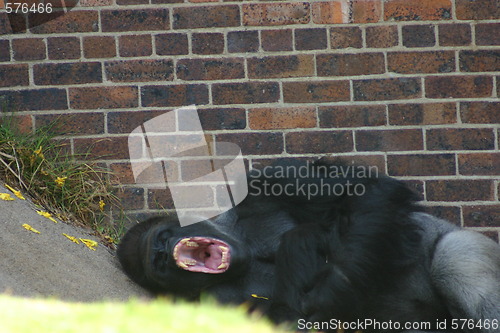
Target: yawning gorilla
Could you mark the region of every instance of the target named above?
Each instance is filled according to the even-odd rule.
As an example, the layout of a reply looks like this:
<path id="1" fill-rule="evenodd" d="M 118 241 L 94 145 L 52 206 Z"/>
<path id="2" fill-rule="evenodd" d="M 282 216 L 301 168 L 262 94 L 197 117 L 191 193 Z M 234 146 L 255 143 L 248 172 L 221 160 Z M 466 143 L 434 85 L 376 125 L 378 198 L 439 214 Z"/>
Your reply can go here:
<path id="1" fill-rule="evenodd" d="M 263 312 L 276 322 L 293 322 L 298 329 L 335 330 L 341 321 L 351 329 L 361 329 L 365 332 L 500 332 L 500 246 L 481 234 L 462 229 L 425 213 L 416 203 L 417 198 L 403 183 L 391 178 L 367 173 L 365 168 L 318 162 L 289 162 L 249 173 L 249 196 L 234 209 L 213 219 L 182 227 L 174 216 L 152 218 L 131 228 L 123 239 L 117 253 L 126 273 L 140 285 L 154 292 L 195 299 L 202 293 L 212 294 L 223 303 L 247 303 Z"/>

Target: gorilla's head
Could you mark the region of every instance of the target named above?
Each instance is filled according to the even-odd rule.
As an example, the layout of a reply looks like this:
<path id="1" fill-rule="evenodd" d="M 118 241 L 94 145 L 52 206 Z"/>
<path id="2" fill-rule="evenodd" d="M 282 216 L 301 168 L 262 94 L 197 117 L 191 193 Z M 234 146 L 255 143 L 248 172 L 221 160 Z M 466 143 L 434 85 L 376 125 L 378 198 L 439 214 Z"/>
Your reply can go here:
<path id="1" fill-rule="evenodd" d="M 122 240 L 117 252 L 122 266 L 129 277 L 142 286 L 154 292 L 159 291 L 167 292 L 186 297 L 196 297 L 200 291 L 244 271 L 243 259 L 246 254 L 243 244 L 223 231 L 222 227 L 215 222 L 209 220 L 182 227 L 175 216 L 153 218 L 139 224 L 130 229 Z"/>

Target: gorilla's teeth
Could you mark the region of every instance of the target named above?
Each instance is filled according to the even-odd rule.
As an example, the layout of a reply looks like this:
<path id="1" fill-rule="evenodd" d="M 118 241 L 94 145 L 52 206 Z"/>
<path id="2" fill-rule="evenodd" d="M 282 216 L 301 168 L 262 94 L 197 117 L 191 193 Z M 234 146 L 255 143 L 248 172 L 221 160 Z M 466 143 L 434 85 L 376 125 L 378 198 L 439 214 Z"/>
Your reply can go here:
<path id="1" fill-rule="evenodd" d="M 196 260 L 192 259 L 187 259 L 182 262 L 185 264 L 191 266 L 195 265 L 197 262 Z"/>
<path id="2" fill-rule="evenodd" d="M 227 267 L 227 264 L 226 263 L 222 263 L 216 268 L 219 269 L 223 269 Z"/>
<path id="3" fill-rule="evenodd" d="M 191 247 L 195 247 L 195 248 L 199 247 L 199 244 L 195 242 L 187 241 L 185 244 L 186 246 Z"/>
<path id="4" fill-rule="evenodd" d="M 182 268 L 187 269 L 188 267 L 186 263 L 182 262 L 177 262 L 177 265 Z"/>
<path id="5" fill-rule="evenodd" d="M 173 254 L 174 260 L 178 260 L 179 255 L 178 254 L 179 249 L 176 247 L 174 248 L 174 252 Z"/>

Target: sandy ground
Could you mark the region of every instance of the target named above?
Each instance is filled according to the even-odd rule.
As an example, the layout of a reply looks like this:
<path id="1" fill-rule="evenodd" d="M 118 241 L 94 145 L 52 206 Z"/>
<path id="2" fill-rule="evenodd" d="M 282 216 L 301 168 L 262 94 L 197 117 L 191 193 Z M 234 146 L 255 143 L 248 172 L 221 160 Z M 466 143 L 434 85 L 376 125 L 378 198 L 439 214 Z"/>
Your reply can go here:
<path id="1" fill-rule="evenodd" d="M 11 192 L 4 187 L 0 185 L 0 193 L 9 193 L 15 201 L 8 201 L 0 200 L 0 292 L 20 296 L 33 296 L 56 297 L 63 300 L 76 301 L 123 300 L 131 298 L 143 298 L 151 296 L 127 278 L 121 270 L 114 252 L 101 244 L 93 251 L 81 243 L 77 244 L 65 237 L 63 233 L 78 238 L 98 240 L 87 231 L 61 222 L 55 223 L 37 213 L 40 209 L 28 200 L 20 200 Z M 40 232 L 39 234 L 25 229 L 22 224 L 27 224 Z"/>

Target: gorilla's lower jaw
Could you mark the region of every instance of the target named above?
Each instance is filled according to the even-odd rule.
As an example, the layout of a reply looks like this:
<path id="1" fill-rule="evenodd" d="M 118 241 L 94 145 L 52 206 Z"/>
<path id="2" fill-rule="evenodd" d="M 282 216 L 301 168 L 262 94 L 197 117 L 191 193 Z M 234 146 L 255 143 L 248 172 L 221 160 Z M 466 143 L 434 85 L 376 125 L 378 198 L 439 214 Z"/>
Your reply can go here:
<path id="1" fill-rule="evenodd" d="M 219 274 L 224 272 L 229 268 L 231 259 L 230 246 L 225 242 L 217 239 L 205 237 L 191 237 L 181 239 L 175 246 L 173 256 L 178 267 L 188 271 L 212 274 Z"/>

